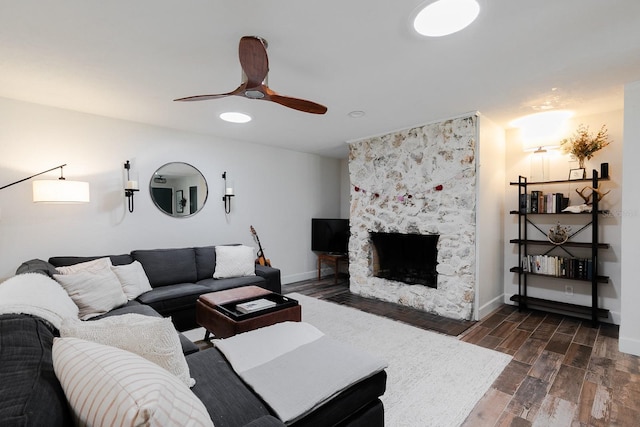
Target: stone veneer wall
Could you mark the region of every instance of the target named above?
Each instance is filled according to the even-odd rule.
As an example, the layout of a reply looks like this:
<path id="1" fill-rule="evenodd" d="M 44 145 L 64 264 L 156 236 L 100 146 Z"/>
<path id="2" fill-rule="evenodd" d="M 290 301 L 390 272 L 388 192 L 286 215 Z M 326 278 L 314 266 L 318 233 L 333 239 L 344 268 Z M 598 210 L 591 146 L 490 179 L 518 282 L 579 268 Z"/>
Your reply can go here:
<path id="1" fill-rule="evenodd" d="M 350 143 L 349 169 L 351 184 L 351 191 L 349 259 L 350 289 L 353 293 L 416 308 L 449 318 L 470 320 L 472 316 L 475 284 L 476 198 L 476 156 L 477 116 L 471 115 Z M 440 235 L 438 246 L 438 280 L 437 289 L 373 277 L 372 245 L 369 236 L 369 232 L 390 232 Z"/>

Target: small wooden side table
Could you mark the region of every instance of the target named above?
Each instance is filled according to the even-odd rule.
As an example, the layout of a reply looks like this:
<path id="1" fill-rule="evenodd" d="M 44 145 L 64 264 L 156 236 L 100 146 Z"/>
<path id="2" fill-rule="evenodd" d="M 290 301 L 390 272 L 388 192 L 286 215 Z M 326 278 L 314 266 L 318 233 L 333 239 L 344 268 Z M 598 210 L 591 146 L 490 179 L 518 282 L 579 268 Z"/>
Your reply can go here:
<path id="1" fill-rule="evenodd" d="M 321 278 L 321 267 L 323 262 L 327 264 L 331 265 L 334 270 L 334 284 L 337 284 L 338 279 L 339 267 L 341 261 L 348 263 L 348 256 L 345 254 L 338 254 L 322 253 L 317 255 L 318 259 L 317 263 L 318 273 L 318 280 L 322 279 Z"/>

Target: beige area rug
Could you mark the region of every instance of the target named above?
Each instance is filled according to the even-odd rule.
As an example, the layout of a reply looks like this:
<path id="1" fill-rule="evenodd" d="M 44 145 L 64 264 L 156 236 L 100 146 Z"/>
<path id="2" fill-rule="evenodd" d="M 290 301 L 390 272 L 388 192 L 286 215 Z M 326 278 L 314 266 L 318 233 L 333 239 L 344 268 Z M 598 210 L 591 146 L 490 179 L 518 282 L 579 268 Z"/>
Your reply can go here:
<path id="1" fill-rule="evenodd" d="M 385 408 L 385 425 L 391 427 L 412 426 L 459 426 L 509 362 L 512 356 L 460 341 L 455 338 L 423 330 L 403 323 L 367 313 L 348 307 L 293 293 L 288 295 L 302 304 L 303 321 L 313 325 L 328 335 L 385 358 L 389 364 L 386 394 L 382 398 Z"/>
<path id="2" fill-rule="evenodd" d="M 511 359 L 508 355 L 460 341 L 455 338 L 427 331 L 392 320 L 333 303 L 320 300 L 291 292 L 290 297 L 298 300 L 302 306 L 303 320 L 313 325 L 329 336 L 348 343 L 365 351 L 376 354 L 387 360 L 387 389 L 382 399 L 385 409 L 385 425 L 389 427 L 411 427 L 424 426 L 451 427 L 460 425 Z M 202 340 L 203 330 L 198 329 L 186 333 L 193 340 Z"/>

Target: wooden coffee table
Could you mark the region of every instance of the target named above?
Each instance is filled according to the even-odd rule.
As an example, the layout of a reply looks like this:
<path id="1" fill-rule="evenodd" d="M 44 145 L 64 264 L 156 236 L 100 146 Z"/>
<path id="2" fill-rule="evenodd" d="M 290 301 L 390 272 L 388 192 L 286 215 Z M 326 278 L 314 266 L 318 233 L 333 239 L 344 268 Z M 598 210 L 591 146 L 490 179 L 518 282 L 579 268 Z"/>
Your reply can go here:
<path id="1" fill-rule="evenodd" d="M 200 296 L 196 303 L 196 322 L 206 329 L 205 340 L 209 339 L 211 333 L 217 338 L 226 338 L 244 332 L 286 321 L 301 321 L 301 307 L 296 300 L 267 290 L 257 286 L 243 286 L 243 287 L 208 293 Z M 275 306 L 266 309 L 244 314 L 236 309 L 237 305 L 246 302 L 263 298 L 275 302 Z"/>

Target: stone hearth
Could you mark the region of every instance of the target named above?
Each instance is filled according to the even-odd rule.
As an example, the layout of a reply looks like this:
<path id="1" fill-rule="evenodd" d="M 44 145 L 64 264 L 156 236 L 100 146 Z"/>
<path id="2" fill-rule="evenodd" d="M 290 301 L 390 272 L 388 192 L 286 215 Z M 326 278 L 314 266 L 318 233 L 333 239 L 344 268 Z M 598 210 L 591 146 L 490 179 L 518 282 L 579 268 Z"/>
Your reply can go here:
<path id="1" fill-rule="evenodd" d="M 350 260 L 350 289 L 352 293 L 412 307 L 450 318 L 468 320 L 472 318 L 475 285 L 476 257 L 476 156 L 477 116 L 471 115 L 350 143 L 349 165 L 351 193 L 349 256 Z M 439 235 L 437 246 L 437 288 L 409 284 L 374 276 L 374 253 L 371 238 L 371 232 Z"/>

